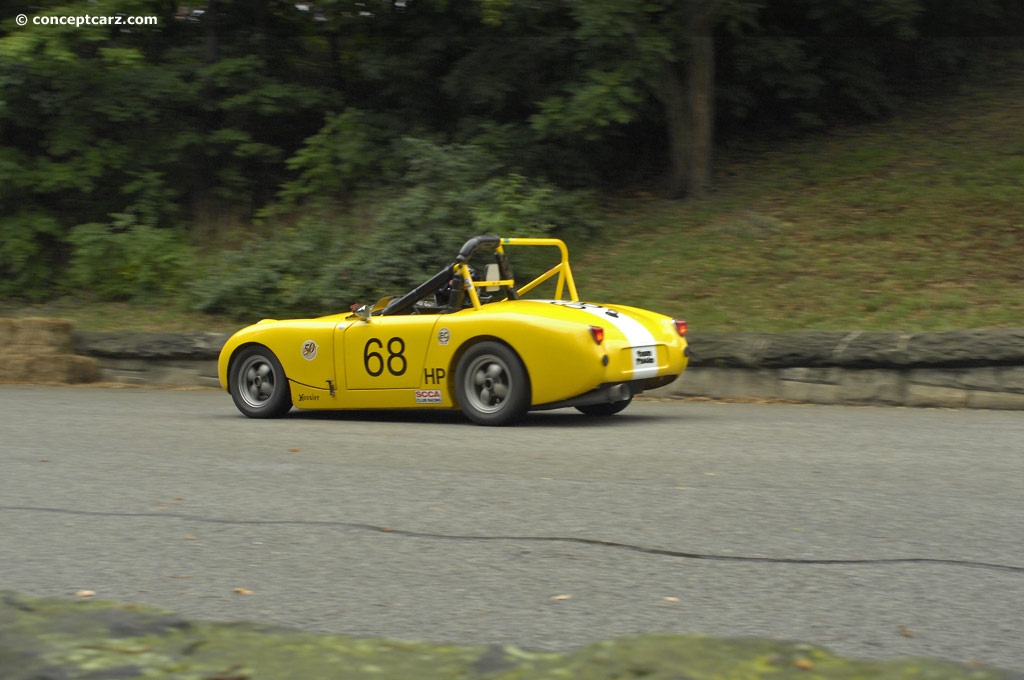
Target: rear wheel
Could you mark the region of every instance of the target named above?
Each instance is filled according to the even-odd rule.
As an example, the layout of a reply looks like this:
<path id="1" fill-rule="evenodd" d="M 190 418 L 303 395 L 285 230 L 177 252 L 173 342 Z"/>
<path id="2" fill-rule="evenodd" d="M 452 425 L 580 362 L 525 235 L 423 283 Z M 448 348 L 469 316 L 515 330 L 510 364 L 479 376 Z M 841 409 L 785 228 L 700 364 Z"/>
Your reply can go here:
<path id="1" fill-rule="evenodd" d="M 575 407 L 582 413 L 589 416 L 610 416 L 620 412 L 630 405 L 632 398 L 621 401 L 606 403 L 594 404 Z"/>
<path id="2" fill-rule="evenodd" d="M 237 408 L 245 415 L 252 418 L 272 418 L 282 416 L 289 411 L 292 405 L 289 385 L 280 362 L 270 350 L 262 346 L 252 346 L 244 349 L 235 357 L 231 365 L 229 378 L 232 398 Z"/>
<path id="3" fill-rule="evenodd" d="M 528 409 L 530 402 L 530 389 L 526 370 L 516 353 L 500 342 L 486 341 L 471 347 L 460 360 L 456 370 L 456 393 L 462 411 L 470 420 L 483 425 L 506 425 L 520 419 Z"/>

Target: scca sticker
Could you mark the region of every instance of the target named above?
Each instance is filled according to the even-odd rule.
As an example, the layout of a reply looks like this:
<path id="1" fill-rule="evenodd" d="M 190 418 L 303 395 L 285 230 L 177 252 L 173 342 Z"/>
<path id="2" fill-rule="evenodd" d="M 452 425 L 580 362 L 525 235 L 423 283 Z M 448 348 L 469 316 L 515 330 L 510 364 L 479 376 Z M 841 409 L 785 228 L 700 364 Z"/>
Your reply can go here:
<path id="1" fill-rule="evenodd" d="M 306 360 L 311 361 L 316 358 L 318 351 L 318 346 L 316 342 L 312 340 L 307 340 L 303 345 L 301 351 L 302 355 Z"/>
<path id="2" fill-rule="evenodd" d="M 415 399 L 416 403 L 442 403 L 442 392 L 439 390 L 415 390 Z"/>

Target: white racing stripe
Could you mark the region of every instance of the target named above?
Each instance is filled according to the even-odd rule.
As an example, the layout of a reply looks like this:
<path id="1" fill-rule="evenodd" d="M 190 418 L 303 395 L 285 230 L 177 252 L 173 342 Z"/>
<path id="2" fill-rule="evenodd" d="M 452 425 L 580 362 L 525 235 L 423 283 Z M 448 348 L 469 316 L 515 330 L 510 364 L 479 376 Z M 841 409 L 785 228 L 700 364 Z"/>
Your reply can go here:
<path id="1" fill-rule="evenodd" d="M 624 334 L 631 348 L 633 368 L 633 379 L 656 377 L 658 373 L 657 350 L 655 338 L 649 330 L 640 322 L 622 312 L 591 303 L 551 300 L 551 303 L 574 309 L 578 309 L 587 312 L 600 319 L 603 323 L 612 325 Z"/>

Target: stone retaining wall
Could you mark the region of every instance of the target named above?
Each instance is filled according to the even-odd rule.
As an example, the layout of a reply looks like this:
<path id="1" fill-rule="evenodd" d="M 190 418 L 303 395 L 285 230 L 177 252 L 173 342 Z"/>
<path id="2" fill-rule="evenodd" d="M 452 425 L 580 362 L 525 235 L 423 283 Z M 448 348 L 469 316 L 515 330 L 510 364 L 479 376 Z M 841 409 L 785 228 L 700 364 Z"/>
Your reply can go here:
<path id="1" fill-rule="evenodd" d="M 75 334 L 75 345 L 79 352 L 93 357 L 98 361 L 103 381 L 138 385 L 219 387 L 217 372 L 217 357 L 228 335 L 202 332 L 179 333 L 136 332 L 132 333 L 92 332 Z"/>
<path id="2" fill-rule="evenodd" d="M 691 364 L 679 381 L 648 394 L 652 396 L 782 400 L 832 404 L 867 404 L 961 408 L 1024 409 L 1024 327 L 921 333 L 880 332 L 732 333 L 690 332 Z M 0 370 L 0 382 L 36 380 L 51 382 L 101 381 L 143 385 L 219 387 L 215 362 L 227 335 L 212 333 L 74 333 L 69 321 L 35 319 L 0 319 L 0 353 L 18 354 L 17 360 L 2 361 L 8 370 Z"/>
<path id="3" fill-rule="evenodd" d="M 1024 328 L 920 333 L 886 333 L 880 332 L 760 334 L 691 333 L 693 356 L 690 367 L 678 381 L 656 392 L 664 396 L 683 396 L 725 399 L 775 399 L 832 404 L 871 404 L 961 408 L 1024 409 Z"/>

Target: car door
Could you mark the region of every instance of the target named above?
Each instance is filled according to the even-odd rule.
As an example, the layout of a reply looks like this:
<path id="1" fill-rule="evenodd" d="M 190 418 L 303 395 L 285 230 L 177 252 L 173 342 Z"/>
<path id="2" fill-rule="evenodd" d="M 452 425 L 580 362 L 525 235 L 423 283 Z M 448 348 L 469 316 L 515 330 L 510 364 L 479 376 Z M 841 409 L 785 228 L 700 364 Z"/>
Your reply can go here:
<path id="1" fill-rule="evenodd" d="M 343 335 L 344 372 L 347 390 L 418 388 L 423 382 L 424 364 L 428 343 L 439 315 L 433 314 L 416 314 L 387 317 L 372 317 L 367 320 L 353 322 L 340 331 Z"/>

